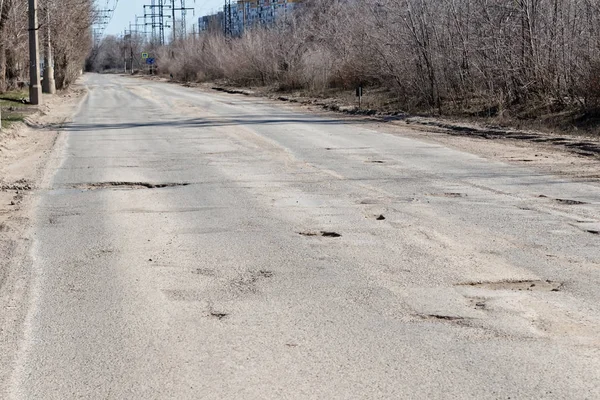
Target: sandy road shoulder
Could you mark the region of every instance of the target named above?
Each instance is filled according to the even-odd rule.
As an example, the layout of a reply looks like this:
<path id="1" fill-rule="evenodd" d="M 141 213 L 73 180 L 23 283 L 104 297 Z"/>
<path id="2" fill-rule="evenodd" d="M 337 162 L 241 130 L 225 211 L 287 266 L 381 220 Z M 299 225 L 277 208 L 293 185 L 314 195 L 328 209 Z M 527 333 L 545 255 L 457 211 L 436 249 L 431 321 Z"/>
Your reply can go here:
<path id="1" fill-rule="evenodd" d="M 64 142 L 61 129 L 70 119 L 88 91 L 81 84 L 74 87 L 55 96 L 44 97 L 44 103 L 37 112 L 27 117 L 25 123 L 18 123 L 0 133 L 0 398 L 3 398 L 12 368 L 13 357 L 18 349 L 21 329 L 27 309 L 29 291 L 30 271 L 29 267 L 31 262 L 29 251 L 32 242 L 29 233 L 33 218 L 37 196 L 54 169 L 52 160 L 56 159 Z"/>

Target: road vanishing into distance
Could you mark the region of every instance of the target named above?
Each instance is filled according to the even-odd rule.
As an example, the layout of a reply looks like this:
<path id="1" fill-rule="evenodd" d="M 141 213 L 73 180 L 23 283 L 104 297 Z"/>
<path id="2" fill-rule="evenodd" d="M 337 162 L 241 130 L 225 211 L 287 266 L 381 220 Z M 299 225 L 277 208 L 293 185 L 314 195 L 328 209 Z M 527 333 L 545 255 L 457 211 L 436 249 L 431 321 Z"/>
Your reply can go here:
<path id="1" fill-rule="evenodd" d="M 10 398 L 23 399 L 599 399 L 600 390 L 600 187 L 487 159 L 432 143 L 378 131 L 375 124 L 357 119 L 316 114 L 266 100 L 187 88 L 169 84 L 119 76 L 89 75 L 83 79 L 90 92 L 64 133 L 65 144 L 55 160 L 56 169 L 38 201 L 32 247 L 34 281 L 22 340 L 10 386 Z"/>

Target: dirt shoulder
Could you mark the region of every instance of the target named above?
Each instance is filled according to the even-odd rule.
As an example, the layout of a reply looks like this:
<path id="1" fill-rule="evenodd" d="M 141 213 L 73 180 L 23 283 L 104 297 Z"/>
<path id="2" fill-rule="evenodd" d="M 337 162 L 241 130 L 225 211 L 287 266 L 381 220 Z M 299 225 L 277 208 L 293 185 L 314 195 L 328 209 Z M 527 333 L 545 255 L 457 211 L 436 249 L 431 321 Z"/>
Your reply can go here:
<path id="1" fill-rule="evenodd" d="M 70 119 L 86 92 L 84 88 L 78 85 L 55 96 L 44 96 L 44 102 L 38 111 L 26 117 L 24 121 L 11 124 L 9 128 L 0 132 L 0 365 L 10 366 L 18 343 L 19 328 L 23 321 L 29 286 L 29 260 L 28 252 L 31 242 L 29 233 L 38 192 L 44 185 L 44 178 L 50 161 L 61 140 L 60 127 Z M 9 368 L 0 368 L 0 398 L 7 382 Z"/>

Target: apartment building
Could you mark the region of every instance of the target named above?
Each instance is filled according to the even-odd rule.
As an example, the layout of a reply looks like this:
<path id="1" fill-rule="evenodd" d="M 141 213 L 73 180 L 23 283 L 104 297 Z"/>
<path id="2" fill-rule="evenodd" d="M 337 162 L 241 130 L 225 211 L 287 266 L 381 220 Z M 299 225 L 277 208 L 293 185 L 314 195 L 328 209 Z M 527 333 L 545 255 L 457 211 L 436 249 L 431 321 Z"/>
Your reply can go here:
<path id="1" fill-rule="evenodd" d="M 198 25 L 201 31 L 207 31 L 211 29 L 210 27 L 215 25 L 214 20 L 217 16 L 223 18 L 220 25 L 223 29 L 226 25 L 226 18 L 231 18 L 231 33 L 235 36 L 241 35 L 244 31 L 250 27 L 258 25 L 271 25 L 276 21 L 285 18 L 297 9 L 302 0 L 239 0 L 235 2 L 232 1 L 231 8 L 225 7 L 223 12 L 210 16 L 200 17 Z"/>
<path id="2" fill-rule="evenodd" d="M 203 16 L 198 19 L 198 27 L 200 32 L 209 32 L 218 31 L 223 32 L 224 12 L 219 12 L 216 14 Z"/>

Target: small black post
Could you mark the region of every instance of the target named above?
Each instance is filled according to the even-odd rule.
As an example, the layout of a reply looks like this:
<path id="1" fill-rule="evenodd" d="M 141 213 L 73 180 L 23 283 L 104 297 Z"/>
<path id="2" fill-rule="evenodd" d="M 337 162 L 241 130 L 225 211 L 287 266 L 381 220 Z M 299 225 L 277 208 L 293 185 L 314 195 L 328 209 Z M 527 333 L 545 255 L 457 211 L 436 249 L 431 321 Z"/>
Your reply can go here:
<path id="1" fill-rule="evenodd" d="M 361 109 L 362 103 L 363 89 L 362 85 L 359 85 L 356 89 L 356 97 L 358 97 L 359 107 L 359 109 Z"/>

